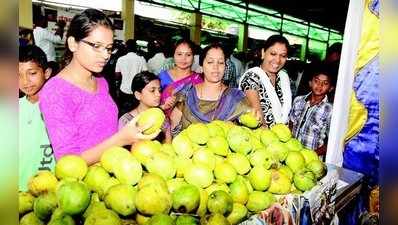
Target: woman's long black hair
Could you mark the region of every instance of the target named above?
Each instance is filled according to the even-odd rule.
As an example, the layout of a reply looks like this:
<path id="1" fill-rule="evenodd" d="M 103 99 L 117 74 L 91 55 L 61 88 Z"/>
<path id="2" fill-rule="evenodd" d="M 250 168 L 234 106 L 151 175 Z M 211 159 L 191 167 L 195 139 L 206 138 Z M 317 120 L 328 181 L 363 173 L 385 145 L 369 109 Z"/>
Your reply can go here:
<path id="1" fill-rule="evenodd" d="M 66 39 L 70 37 L 74 37 L 75 41 L 79 41 L 87 37 L 95 28 L 99 26 L 103 26 L 113 30 L 113 26 L 112 22 L 103 12 L 96 9 L 86 9 L 81 13 L 74 16 L 71 21 L 66 35 Z M 69 48 L 67 40 L 66 40 L 64 57 L 65 65 L 71 61 L 73 55 Z"/>

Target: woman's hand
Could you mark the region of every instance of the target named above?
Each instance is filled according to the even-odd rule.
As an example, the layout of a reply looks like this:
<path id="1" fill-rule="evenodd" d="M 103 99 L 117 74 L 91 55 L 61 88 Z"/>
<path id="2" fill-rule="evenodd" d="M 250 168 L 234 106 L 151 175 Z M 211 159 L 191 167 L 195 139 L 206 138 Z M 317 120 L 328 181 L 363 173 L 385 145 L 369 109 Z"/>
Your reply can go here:
<path id="1" fill-rule="evenodd" d="M 130 145 L 141 140 L 150 140 L 156 138 L 161 131 L 160 129 L 155 132 L 151 134 L 143 134 L 142 132 L 151 127 L 154 124 L 145 124 L 145 126 L 139 127 L 137 124 L 138 118 L 139 120 L 140 114 L 135 117 L 119 131 L 121 137 L 126 144 L 123 145 Z"/>
<path id="2" fill-rule="evenodd" d="M 253 108 L 251 110 L 252 115 L 256 118 L 256 120 L 260 122 L 260 124 L 264 124 L 262 111 L 261 109 Z"/>
<path id="3" fill-rule="evenodd" d="M 86 160 L 89 165 L 99 162 L 103 152 L 111 147 L 116 146 L 121 146 L 131 145 L 136 142 L 140 140 L 147 140 L 154 139 L 160 133 L 160 129 L 153 133 L 148 135 L 141 133 L 152 126 L 152 124 L 147 124 L 140 128 L 137 124 L 140 115 L 138 115 L 114 135 L 91 148 L 81 153 L 81 157 Z"/>
<path id="4" fill-rule="evenodd" d="M 165 103 L 160 106 L 161 109 L 163 110 L 167 110 L 173 108 L 176 102 L 176 97 L 173 95 L 166 99 Z"/>
<path id="5" fill-rule="evenodd" d="M 263 127 L 267 127 L 265 123 L 263 113 L 261 109 L 260 102 L 260 98 L 258 92 L 255 90 L 246 90 L 245 93 L 246 96 L 252 109 L 253 115 L 261 122 L 262 126 Z"/>

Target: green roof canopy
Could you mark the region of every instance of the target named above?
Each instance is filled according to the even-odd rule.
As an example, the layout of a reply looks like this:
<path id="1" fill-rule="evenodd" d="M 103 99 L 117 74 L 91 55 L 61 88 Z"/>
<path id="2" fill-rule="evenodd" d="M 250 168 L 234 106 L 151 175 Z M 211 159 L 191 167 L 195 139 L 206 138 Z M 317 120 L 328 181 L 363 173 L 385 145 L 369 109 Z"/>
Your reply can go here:
<path id="1" fill-rule="evenodd" d="M 205 15 L 219 18 L 239 23 L 246 23 L 250 25 L 266 29 L 299 36 L 306 37 L 315 40 L 328 43 L 331 43 L 342 40 L 342 35 L 338 32 L 322 26 L 287 15 L 283 15 L 279 12 L 239 0 L 140 0 L 140 1 L 179 9 L 184 11 L 199 12 Z"/>

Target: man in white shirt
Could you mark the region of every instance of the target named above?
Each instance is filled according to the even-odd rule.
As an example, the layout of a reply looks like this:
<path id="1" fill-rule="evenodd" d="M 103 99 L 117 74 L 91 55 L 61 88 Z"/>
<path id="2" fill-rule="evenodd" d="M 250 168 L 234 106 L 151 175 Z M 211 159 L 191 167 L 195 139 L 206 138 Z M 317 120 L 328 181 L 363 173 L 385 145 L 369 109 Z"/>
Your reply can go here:
<path id="1" fill-rule="evenodd" d="M 55 47 L 54 44 L 62 44 L 65 42 L 62 40 L 65 23 L 58 23 L 57 25 L 58 27 L 56 32 L 54 33 L 46 29 L 48 25 L 47 17 L 46 19 L 43 15 L 39 15 L 35 24 L 36 27 L 34 28 L 33 33 L 35 45 L 41 48 L 45 53 L 47 57 L 47 61 L 56 61 Z"/>
<path id="2" fill-rule="evenodd" d="M 140 72 L 148 70 L 145 58 L 136 54 L 136 41 L 131 39 L 126 41 L 126 45 L 128 52 L 127 54 L 119 58 L 117 61 L 115 69 L 116 77 L 122 77 L 120 89 L 123 93 L 128 94 L 132 94 L 131 87 L 132 81 L 135 75 Z"/>
<path id="3" fill-rule="evenodd" d="M 148 45 L 148 51 L 150 54 L 154 54 L 148 61 L 147 65 L 148 69 L 148 71 L 153 73 L 157 76 L 160 72 L 162 66 L 166 58 L 163 52 L 163 49 L 159 41 L 156 40 L 151 42 Z"/>
<path id="4" fill-rule="evenodd" d="M 133 94 L 131 90 L 131 87 L 134 76 L 138 73 L 143 71 L 147 71 L 147 64 L 145 58 L 136 54 L 136 41 L 131 39 L 126 41 L 126 46 L 128 53 L 117 60 L 115 70 L 115 76 L 117 80 L 120 76 L 121 78 L 120 93 L 118 102 L 119 106 L 120 115 L 122 115 L 127 111 L 131 110 Z"/>

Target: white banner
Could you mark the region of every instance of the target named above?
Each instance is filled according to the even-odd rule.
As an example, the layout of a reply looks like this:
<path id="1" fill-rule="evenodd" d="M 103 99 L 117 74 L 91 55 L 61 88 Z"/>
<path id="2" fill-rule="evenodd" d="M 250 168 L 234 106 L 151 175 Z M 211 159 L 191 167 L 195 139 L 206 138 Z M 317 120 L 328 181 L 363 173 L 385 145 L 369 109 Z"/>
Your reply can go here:
<path id="1" fill-rule="evenodd" d="M 344 140 L 347 130 L 350 104 L 351 100 L 351 95 L 353 90 L 354 72 L 355 64 L 357 60 L 357 55 L 362 29 L 362 22 L 365 4 L 364 0 L 350 0 L 347 17 L 344 34 L 343 43 L 337 82 L 330 130 L 329 135 L 328 145 L 326 158 L 326 162 L 332 164 L 339 166 L 342 166 L 343 160 Z"/>

